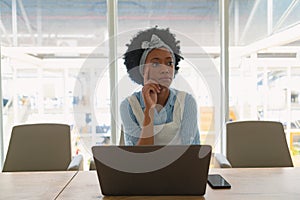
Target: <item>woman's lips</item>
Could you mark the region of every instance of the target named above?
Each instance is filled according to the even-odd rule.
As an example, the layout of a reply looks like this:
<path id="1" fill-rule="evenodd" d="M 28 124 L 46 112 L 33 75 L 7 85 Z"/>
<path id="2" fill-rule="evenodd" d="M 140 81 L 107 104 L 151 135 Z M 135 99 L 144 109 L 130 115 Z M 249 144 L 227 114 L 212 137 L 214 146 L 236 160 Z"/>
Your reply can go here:
<path id="1" fill-rule="evenodd" d="M 163 77 L 158 80 L 165 81 L 171 81 L 171 78 L 169 77 Z"/>

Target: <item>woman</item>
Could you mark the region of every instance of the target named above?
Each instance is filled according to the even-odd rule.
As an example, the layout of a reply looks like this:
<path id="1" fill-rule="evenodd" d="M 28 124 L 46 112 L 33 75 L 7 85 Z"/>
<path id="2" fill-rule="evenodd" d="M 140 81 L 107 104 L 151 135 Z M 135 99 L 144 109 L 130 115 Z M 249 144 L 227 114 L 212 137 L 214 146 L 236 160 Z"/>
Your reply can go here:
<path id="1" fill-rule="evenodd" d="M 133 94 L 121 102 L 120 109 L 121 117 L 124 127 L 125 145 L 144 145 L 189 144 L 200 144 L 199 133 L 197 122 L 197 105 L 195 99 L 189 94 L 185 92 L 170 88 L 172 82 L 179 69 L 178 64 L 182 58 L 180 55 L 180 50 L 179 41 L 176 40 L 174 35 L 167 29 L 160 29 L 155 27 L 140 32 L 132 39 L 124 56 L 125 64 L 129 75 L 132 80 L 137 83 L 143 85 L 142 90 Z"/>

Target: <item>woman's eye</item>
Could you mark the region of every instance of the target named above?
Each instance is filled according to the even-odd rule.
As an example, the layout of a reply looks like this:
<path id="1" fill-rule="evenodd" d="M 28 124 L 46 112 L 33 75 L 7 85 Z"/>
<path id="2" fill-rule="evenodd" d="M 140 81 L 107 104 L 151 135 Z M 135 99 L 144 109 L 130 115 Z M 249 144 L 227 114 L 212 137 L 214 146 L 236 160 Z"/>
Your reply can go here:
<path id="1" fill-rule="evenodd" d="M 157 67 L 161 64 L 160 63 L 154 62 L 153 64 L 152 62 L 152 67 Z"/>
<path id="2" fill-rule="evenodd" d="M 171 62 L 168 62 L 168 66 L 173 66 L 173 61 L 169 61 Z"/>

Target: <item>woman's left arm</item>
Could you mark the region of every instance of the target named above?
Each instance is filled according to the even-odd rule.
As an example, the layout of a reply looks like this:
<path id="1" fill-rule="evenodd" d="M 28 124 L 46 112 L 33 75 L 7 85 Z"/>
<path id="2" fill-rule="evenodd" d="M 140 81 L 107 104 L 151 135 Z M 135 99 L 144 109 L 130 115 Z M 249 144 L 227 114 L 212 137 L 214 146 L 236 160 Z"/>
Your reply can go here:
<path id="1" fill-rule="evenodd" d="M 188 94 L 186 94 L 184 106 L 184 110 L 183 115 L 181 122 L 181 125 L 180 132 L 182 144 L 187 144 L 185 145 L 192 144 L 200 144 L 200 136 L 198 126 L 198 109 L 197 104 L 195 100 L 192 95 Z"/>

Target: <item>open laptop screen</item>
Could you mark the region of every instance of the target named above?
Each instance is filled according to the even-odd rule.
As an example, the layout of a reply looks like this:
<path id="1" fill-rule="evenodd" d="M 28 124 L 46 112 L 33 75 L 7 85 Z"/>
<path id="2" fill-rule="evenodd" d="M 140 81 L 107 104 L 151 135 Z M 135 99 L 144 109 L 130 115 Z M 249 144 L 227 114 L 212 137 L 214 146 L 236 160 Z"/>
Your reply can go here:
<path id="1" fill-rule="evenodd" d="M 157 146 L 93 146 L 92 150 L 96 166 L 101 191 L 103 195 L 204 195 L 205 193 L 211 153 L 211 146 L 207 145 L 177 145 Z"/>

